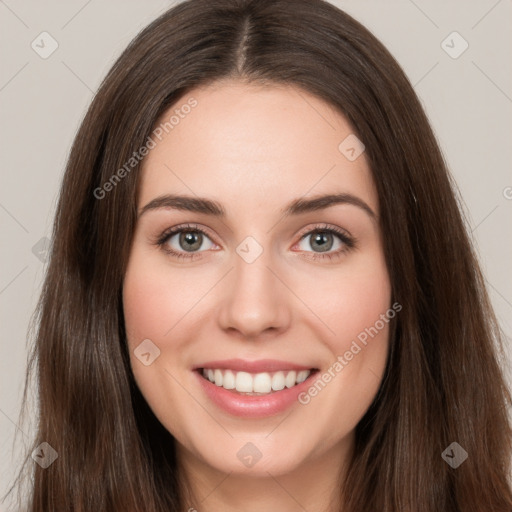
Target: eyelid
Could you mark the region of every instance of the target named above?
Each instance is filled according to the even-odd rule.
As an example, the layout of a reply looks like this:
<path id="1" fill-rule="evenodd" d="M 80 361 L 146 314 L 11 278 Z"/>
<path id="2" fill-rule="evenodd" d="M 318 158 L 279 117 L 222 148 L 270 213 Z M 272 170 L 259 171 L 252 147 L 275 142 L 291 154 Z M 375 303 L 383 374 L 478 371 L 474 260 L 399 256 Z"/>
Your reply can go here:
<path id="1" fill-rule="evenodd" d="M 351 239 L 355 241 L 355 239 L 347 230 L 334 225 L 332 225 L 325 223 L 320 223 L 311 228 L 311 225 L 307 226 L 301 230 L 300 230 L 298 234 L 299 240 L 302 240 L 305 236 L 316 232 L 331 231 L 341 236 Z"/>
<path id="2" fill-rule="evenodd" d="M 215 236 L 212 235 L 209 229 L 193 223 L 187 223 L 183 224 L 177 225 L 167 229 L 156 238 L 155 243 L 165 243 L 168 239 L 174 235 L 183 231 L 195 231 L 200 232 L 210 238 L 215 245 L 219 245 L 214 240 Z"/>

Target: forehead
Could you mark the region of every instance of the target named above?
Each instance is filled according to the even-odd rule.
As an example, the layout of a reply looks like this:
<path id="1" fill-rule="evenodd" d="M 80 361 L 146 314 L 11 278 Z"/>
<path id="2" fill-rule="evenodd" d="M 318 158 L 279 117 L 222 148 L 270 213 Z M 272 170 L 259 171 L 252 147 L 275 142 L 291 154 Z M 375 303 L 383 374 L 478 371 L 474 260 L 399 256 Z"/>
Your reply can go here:
<path id="1" fill-rule="evenodd" d="M 215 199 L 225 205 L 228 213 L 241 205 L 248 209 L 264 206 L 277 209 L 290 200 L 302 196 L 340 192 L 358 195 L 377 212 L 378 206 L 374 185 L 364 152 L 355 160 L 347 158 L 342 141 L 353 141 L 353 129 L 343 115 L 319 98 L 293 86 L 266 86 L 228 82 L 214 84 L 193 90 L 175 103 L 161 118 L 157 124 L 159 137 L 152 137 L 156 144 L 143 161 L 142 182 L 139 204 L 144 204 L 160 195 L 168 193 L 185 193 Z"/>

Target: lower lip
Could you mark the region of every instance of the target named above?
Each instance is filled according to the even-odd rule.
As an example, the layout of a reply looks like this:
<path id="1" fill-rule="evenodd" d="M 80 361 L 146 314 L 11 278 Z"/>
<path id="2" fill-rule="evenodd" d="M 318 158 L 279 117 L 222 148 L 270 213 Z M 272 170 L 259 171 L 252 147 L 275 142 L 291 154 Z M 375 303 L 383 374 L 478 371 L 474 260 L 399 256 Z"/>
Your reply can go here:
<path id="1" fill-rule="evenodd" d="M 298 402 L 298 395 L 307 389 L 311 384 L 312 378 L 317 372 L 311 373 L 309 377 L 303 382 L 290 388 L 288 388 L 265 395 L 257 396 L 245 395 L 225 389 L 212 383 L 203 377 L 200 372 L 194 371 L 202 388 L 206 394 L 215 404 L 228 413 L 232 415 L 247 418 L 257 418 L 273 416 L 283 412 L 294 404 Z"/>

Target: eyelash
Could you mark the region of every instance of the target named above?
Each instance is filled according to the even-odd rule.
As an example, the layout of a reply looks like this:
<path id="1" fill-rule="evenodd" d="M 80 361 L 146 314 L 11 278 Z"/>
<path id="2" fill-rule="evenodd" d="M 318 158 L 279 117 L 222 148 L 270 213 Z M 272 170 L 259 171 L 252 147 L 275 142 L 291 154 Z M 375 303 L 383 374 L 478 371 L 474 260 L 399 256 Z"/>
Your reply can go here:
<path id="1" fill-rule="evenodd" d="M 313 252 L 311 256 L 306 257 L 315 260 L 329 260 L 336 259 L 347 253 L 356 247 L 357 240 L 354 237 L 350 236 L 344 231 L 338 228 L 324 224 L 315 227 L 301 234 L 299 242 L 308 236 L 317 233 L 330 233 L 336 235 L 340 239 L 343 244 L 343 248 L 333 253 L 317 253 Z M 170 249 L 167 243 L 172 236 L 178 233 L 185 232 L 199 232 L 211 239 L 209 233 L 197 225 L 193 224 L 186 224 L 177 226 L 164 231 L 153 243 L 162 249 L 161 250 L 175 258 L 180 259 L 188 259 L 191 261 L 201 256 L 199 252 L 193 252 L 189 253 L 183 252 L 178 252 Z"/>

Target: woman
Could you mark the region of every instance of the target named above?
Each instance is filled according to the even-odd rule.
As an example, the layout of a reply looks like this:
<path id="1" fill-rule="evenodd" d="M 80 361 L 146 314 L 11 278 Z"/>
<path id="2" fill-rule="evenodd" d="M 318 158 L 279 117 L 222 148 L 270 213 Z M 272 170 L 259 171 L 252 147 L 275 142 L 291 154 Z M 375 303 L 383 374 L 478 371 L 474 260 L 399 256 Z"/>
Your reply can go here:
<path id="1" fill-rule="evenodd" d="M 457 204 L 447 168 L 417 97 L 395 60 L 362 25 L 322 0 L 193 0 L 177 5 L 147 27 L 122 54 L 102 84 L 79 130 L 69 159 L 56 216 L 51 259 L 39 308 L 39 328 L 31 363 L 38 376 L 41 412 L 34 454 L 46 463 L 36 464 L 29 510 L 162 510 L 457 511 L 512 510 L 510 481 L 511 429 L 507 414 L 511 398 L 498 362 L 502 339 Z"/>

